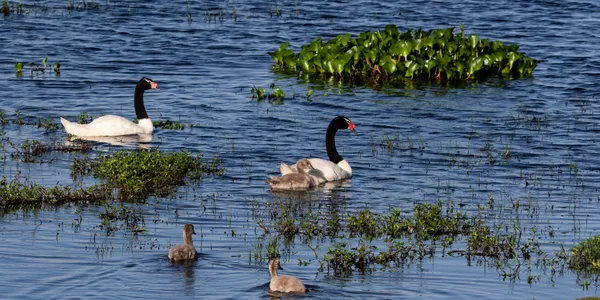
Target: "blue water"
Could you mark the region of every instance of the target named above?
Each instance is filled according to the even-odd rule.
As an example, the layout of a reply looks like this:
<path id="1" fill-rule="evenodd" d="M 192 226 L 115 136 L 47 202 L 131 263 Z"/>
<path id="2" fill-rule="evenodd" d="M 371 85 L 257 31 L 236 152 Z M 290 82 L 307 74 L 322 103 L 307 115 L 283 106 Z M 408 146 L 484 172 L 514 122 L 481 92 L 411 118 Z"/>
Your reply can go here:
<path id="1" fill-rule="evenodd" d="M 47 1 L 28 8 L 29 14 L 0 17 L 0 109 L 13 118 L 18 109 L 27 120 L 64 117 L 73 121 L 83 110 L 94 116 L 113 114 L 135 118 L 131 103 L 134 83 L 143 75 L 160 83 L 161 91 L 148 91 L 144 97 L 150 118 L 196 124 L 182 131 L 158 129 L 148 145 L 168 152 L 183 149 L 221 157 L 227 171 L 224 177 L 206 177 L 201 184 L 181 187 L 174 197 L 149 199 L 147 204 L 130 205 L 142 219 L 147 232 L 135 234 L 116 221 L 116 231 L 108 236 L 99 215 L 106 207 L 82 204 L 4 214 L 0 220 L 0 293 L 3 298 L 264 298 L 269 296 L 267 264 L 252 257 L 256 247 L 274 236 L 274 227 L 266 237 L 257 224 L 268 219 L 268 213 L 282 202 L 293 200 L 299 211 L 323 211 L 332 206 L 349 215 L 365 207 L 385 214 L 392 205 L 408 213 L 416 203 L 461 203 L 461 210 L 475 215 L 482 204 L 489 223 L 523 227 L 524 239 L 531 236 L 531 228 L 537 228 L 541 248 L 552 256 L 563 245 L 567 249 L 598 232 L 599 168 L 598 80 L 600 75 L 600 5 L 594 1 L 423 1 L 395 4 L 354 1 L 350 3 L 310 1 L 208 3 L 179 1 L 121 1 L 99 2 L 101 9 L 68 11 L 63 1 Z M 318 36 L 327 39 L 339 34 L 381 29 L 391 22 L 400 29 L 457 27 L 462 20 L 468 34 L 520 45 L 520 51 L 542 61 L 531 78 L 513 81 L 493 80 L 460 88 L 425 86 L 414 89 L 351 87 L 335 83 L 313 83 L 272 72 L 269 52 L 288 40 L 294 50 Z M 297 238 L 282 259 L 284 273 L 300 277 L 311 290 L 306 298 L 570 299 L 599 294 L 593 281 L 587 290 L 569 269 L 554 274 L 535 265 L 521 267 L 515 280 L 506 279 L 492 264 L 469 263 L 461 256 L 442 256 L 440 249 L 433 258 L 390 269 L 376 268 L 372 273 L 340 277 L 320 271 L 313 252 Z M 325 157 L 324 136 L 327 123 L 336 115 L 346 115 L 357 125 L 358 136 L 341 130 L 337 137 L 338 149 L 354 169 L 353 179 L 310 194 L 312 199 L 290 199 L 271 193 L 263 180 L 278 173 L 279 161 L 293 162 L 304 156 Z M 2 175 L 10 179 L 18 175 L 43 185 L 74 184 L 69 172 L 72 159 L 82 154 L 53 153 L 41 158 L 42 163 L 20 163 L 9 156 L 24 138 L 61 142 L 67 138 L 63 130 L 47 132 L 35 126 L 12 125 L 4 127 Z M 195 223 L 200 260 L 189 266 L 171 265 L 165 256 L 170 246 L 181 242 L 181 229 L 185 223 Z M 287 93 L 283 104 L 252 101 L 251 86 L 268 88 L 273 82 Z M 27 62 L 39 63 L 43 57 L 61 64 L 60 77 L 51 72 L 30 75 Z M 96 141 L 90 156 L 139 146 L 136 142 L 119 145 Z M 385 136 L 397 141 L 393 152 L 380 144 Z M 26 62 L 23 77 L 16 77 L 14 62 Z M 270 16 L 269 5 L 282 9 L 282 16 Z M 302 97 L 310 88 L 316 90 L 310 102 Z M 451 248 L 464 248 L 464 237 Z M 321 256 L 327 252 L 327 244 L 318 249 Z M 510 160 L 501 156 L 510 148 Z M 529 275 L 536 277 L 531 285 L 526 279 Z M 311 263 L 300 267 L 298 259 Z"/>

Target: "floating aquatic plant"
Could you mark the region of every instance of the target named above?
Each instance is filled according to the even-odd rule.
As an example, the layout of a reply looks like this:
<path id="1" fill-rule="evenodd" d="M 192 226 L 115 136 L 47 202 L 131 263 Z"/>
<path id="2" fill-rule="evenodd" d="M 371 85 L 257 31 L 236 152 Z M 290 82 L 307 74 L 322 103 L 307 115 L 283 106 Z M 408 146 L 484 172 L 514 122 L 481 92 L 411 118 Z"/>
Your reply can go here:
<path id="1" fill-rule="evenodd" d="M 290 43 L 284 43 L 276 50 L 269 53 L 277 65 L 277 69 L 290 70 L 304 74 L 322 74 L 350 82 L 359 81 L 402 83 L 413 81 L 445 81 L 482 80 L 491 77 L 511 78 L 515 79 L 530 76 L 537 65 L 533 59 L 518 51 L 518 45 L 505 45 L 500 41 L 491 41 L 487 39 L 481 39 L 476 35 L 465 36 L 464 29 L 461 23 L 459 35 L 452 33 L 455 27 L 425 31 L 420 29 L 401 32 L 395 26 L 390 24 L 384 30 L 373 32 L 364 32 L 353 38 L 348 34 L 339 35 L 325 43 L 319 36 L 309 44 L 303 45 L 301 51 L 297 53 L 288 48 Z"/>
<path id="2" fill-rule="evenodd" d="M 153 121 L 153 126 L 156 128 L 160 128 L 174 130 L 184 130 L 186 126 L 184 123 L 176 122 L 178 121 L 162 120 L 156 120 L 158 121 Z M 135 117 L 132 121 L 133 123 L 138 124 L 139 120 Z M 191 127 L 194 125 L 190 123 L 189 126 Z"/>
<path id="3" fill-rule="evenodd" d="M 46 56 L 42 60 L 41 65 L 39 65 L 33 62 L 28 63 L 30 69 L 31 75 L 32 76 L 33 76 L 35 71 L 36 76 L 40 72 L 44 75 L 48 66 L 48 60 Z M 24 68 L 25 63 L 21 62 L 17 62 L 14 66 L 18 76 L 20 77 L 22 74 L 23 66 Z M 54 63 L 54 67 L 53 69 L 56 75 L 60 75 L 60 63 L 56 62 Z"/>
<path id="4" fill-rule="evenodd" d="M 177 122 L 178 121 L 163 120 L 159 120 L 157 121 L 153 121 L 153 126 L 159 128 L 161 128 L 173 130 L 184 130 L 186 126 L 185 124 Z"/>
<path id="5" fill-rule="evenodd" d="M 270 91 L 267 95 L 267 90 L 263 88 L 259 88 L 255 86 L 251 89 L 252 97 L 258 100 L 263 100 L 267 99 L 271 102 L 281 101 L 285 98 L 285 94 L 283 90 L 279 87 L 275 86 L 274 82 L 270 86 Z"/>

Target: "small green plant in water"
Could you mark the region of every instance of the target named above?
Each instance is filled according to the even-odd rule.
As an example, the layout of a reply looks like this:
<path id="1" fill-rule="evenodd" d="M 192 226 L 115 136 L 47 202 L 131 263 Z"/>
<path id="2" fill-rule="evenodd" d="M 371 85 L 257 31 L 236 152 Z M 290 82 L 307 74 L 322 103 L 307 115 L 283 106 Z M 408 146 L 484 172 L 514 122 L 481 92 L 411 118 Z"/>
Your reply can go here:
<path id="1" fill-rule="evenodd" d="M 163 120 L 159 120 L 157 121 L 153 121 L 153 126 L 159 128 L 161 128 L 173 130 L 184 130 L 186 126 L 185 124 L 177 122 L 178 121 Z"/>
<path id="2" fill-rule="evenodd" d="M 15 69 L 17 73 L 17 75 L 22 75 L 22 71 L 24 66 L 24 63 L 22 62 L 19 62 L 15 63 Z"/>
<path id="3" fill-rule="evenodd" d="M 268 95 L 267 94 L 266 89 L 262 88 L 258 88 L 255 86 L 251 89 L 252 97 L 260 101 L 261 100 L 267 99 L 271 102 L 281 102 L 285 98 L 285 94 L 283 90 L 279 87 L 275 86 L 274 82 L 270 86 L 270 91 Z"/>
<path id="4" fill-rule="evenodd" d="M 306 98 L 308 100 L 310 100 L 310 97 L 314 94 L 314 90 L 312 89 L 311 89 L 307 91 Z"/>
<path id="5" fill-rule="evenodd" d="M 258 100 L 264 100 L 266 95 L 266 89 L 262 88 L 258 88 L 255 86 L 253 86 L 252 90 L 251 88 L 252 98 L 256 98 Z"/>
<path id="6" fill-rule="evenodd" d="M 77 118 L 77 123 L 80 124 L 87 124 L 93 121 L 93 117 L 89 116 L 87 112 L 83 112 L 79 114 Z"/>

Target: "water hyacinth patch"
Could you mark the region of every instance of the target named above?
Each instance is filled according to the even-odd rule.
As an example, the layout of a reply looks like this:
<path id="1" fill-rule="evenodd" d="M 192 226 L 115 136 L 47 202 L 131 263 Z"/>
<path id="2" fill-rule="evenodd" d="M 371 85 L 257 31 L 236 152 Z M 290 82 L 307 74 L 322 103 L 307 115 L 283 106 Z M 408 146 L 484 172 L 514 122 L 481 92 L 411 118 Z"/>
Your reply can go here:
<path id="1" fill-rule="evenodd" d="M 505 45 L 500 41 L 492 41 L 481 39 L 476 35 L 465 36 L 462 23 L 459 34 L 452 33 L 455 27 L 425 31 L 421 29 L 400 32 L 395 25 L 389 24 L 384 30 L 373 32 L 363 32 L 353 39 L 349 34 L 339 35 L 325 43 L 319 36 L 309 44 L 303 45 L 301 51 L 297 53 L 288 48 L 290 43 L 284 43 L 276 50 L 269 53 L 276 63 L 277 69 L 290 70 L 304 74 L 323 74 L 351 82 L 356 80 L 375 82 L 400 83 L 408 81 L 443 81 L 447 82 L 469 80 L 482 80 L 492 77 L 515 79 L 530 76 L 537 65 L 534 59 L 518 51 L 518 45 Z"/>

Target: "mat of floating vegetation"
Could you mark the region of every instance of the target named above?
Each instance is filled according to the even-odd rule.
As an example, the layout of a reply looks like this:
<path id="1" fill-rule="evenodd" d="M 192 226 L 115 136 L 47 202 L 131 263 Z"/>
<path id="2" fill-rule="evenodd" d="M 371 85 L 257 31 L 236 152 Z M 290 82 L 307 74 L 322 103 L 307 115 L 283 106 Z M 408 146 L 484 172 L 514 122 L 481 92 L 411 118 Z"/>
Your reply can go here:
<path id="1" fill-rule="evenodd" d="M 134 151 L 120 151 L 108 156 L 93 158 L 88 157 L 75 159 L 72 168 L 72 173 L 75 177 L 90 174 L 100 179 L 109 187 L 116 190 L 118 199 L 129 201 L 141 201 L 151 195 L 166 196 L 175 191 L 177 187 L 185 183 L 185 180 L 200 181 L 203 175 L 223 175 L 225 171 L 221 166 L 221 160 L 215 156 L 208 160 L 204 160 L 202 154 L 194 155 L 187 151 L 183 151 L 168 153 L 155 150 L 136 150 Z"/>
<path id="2" fill-rule="evenodd" d="M 535 60 L 518 51 L 519 45 L 506 45 L 500 41 L 491 41 L 485 38 L 481 39 L 476 35 L 465 36 L 464 29 L 461 23 L 459 34 L 454 34 L 454 27 L 450 28 L 425 31 L 420 29 L 401 32 L 393 25 L 387 25 L 384 30 L 372 32 L 363 32 L 353 39 L 349 34 L 339 35 L 325 43 L 319 36 L 309 44 L 303 45 L 298 53 L 288 48 L 289 43 L 284 43 L 276 50 L 269 53 L 276 63 L 275 69 L 295 72 L 301 74 L 318 74 L 317 78 L 328 80 L 333 77 L 346 82 L 358 81 L 406 85 L 409 81 L 458 83 L 467 80 L 477 81 L 494 77 L 513 79 L 531 76 L 537 65 Z"/>

